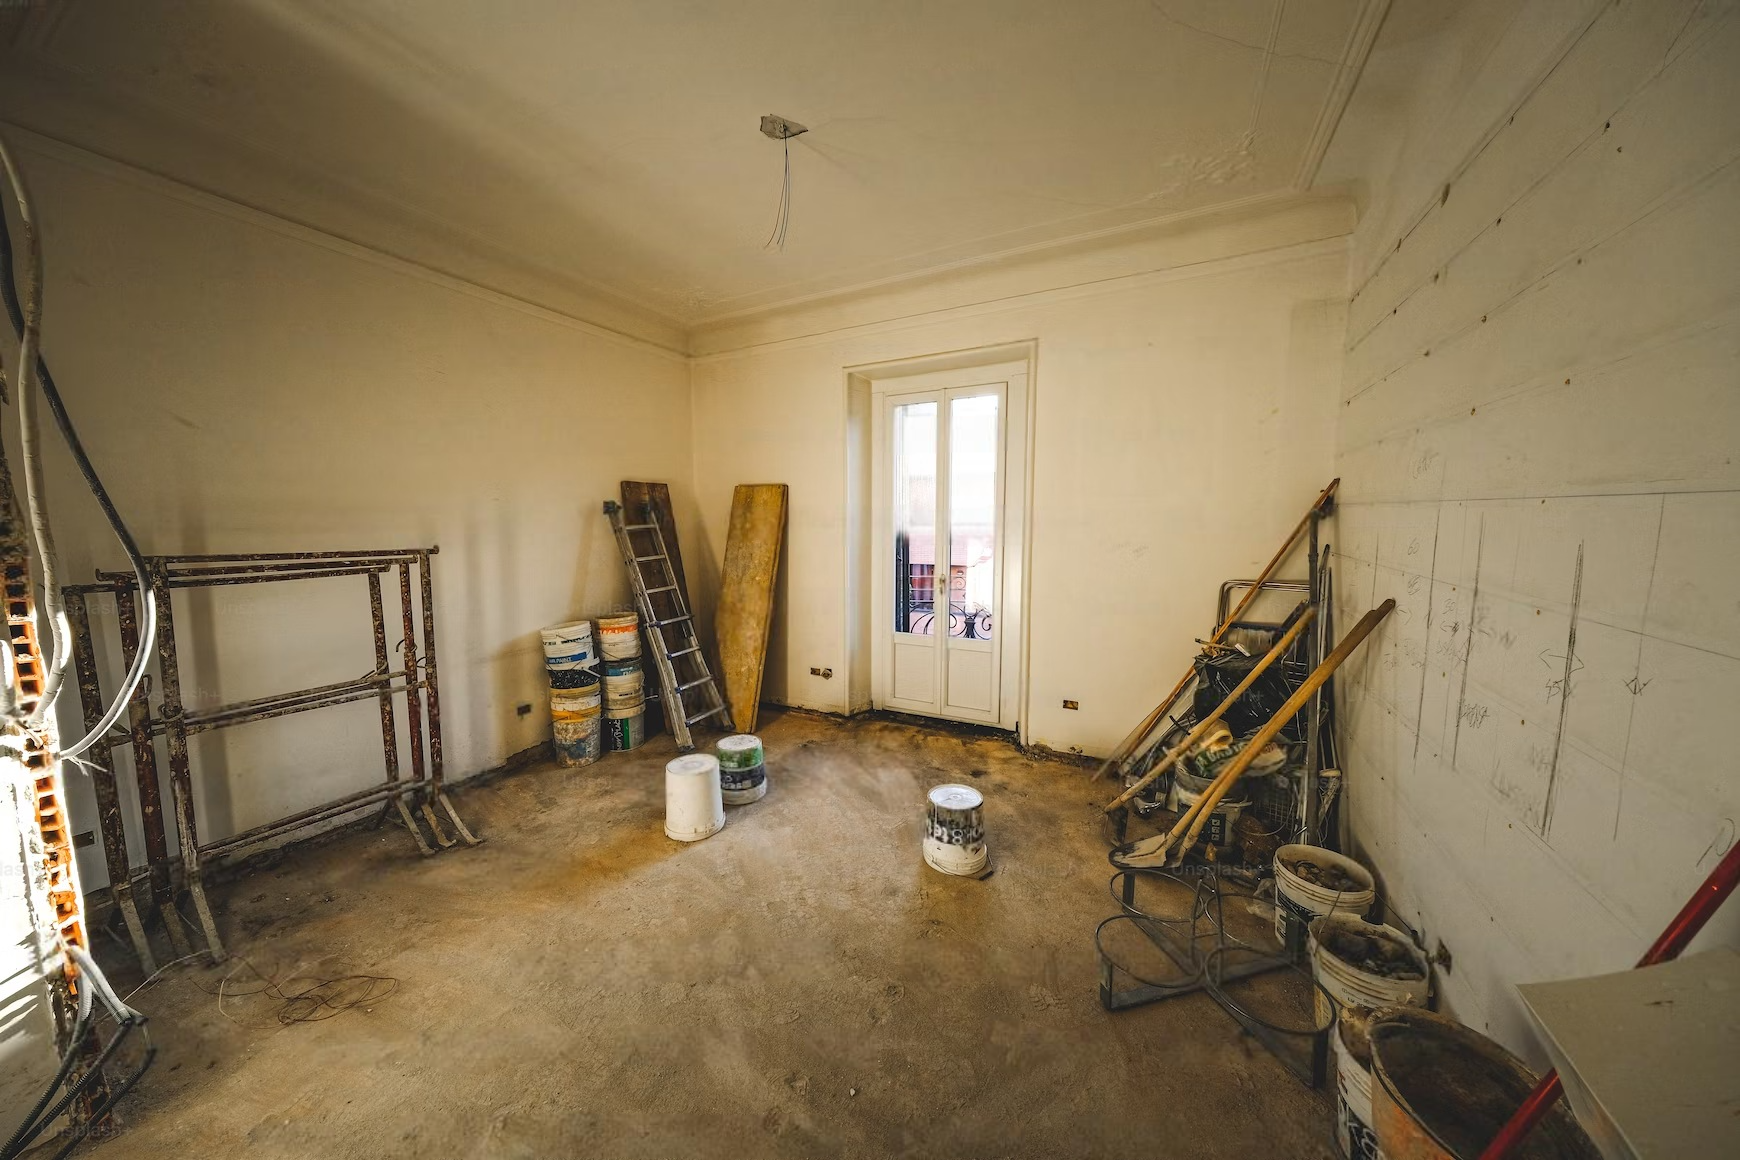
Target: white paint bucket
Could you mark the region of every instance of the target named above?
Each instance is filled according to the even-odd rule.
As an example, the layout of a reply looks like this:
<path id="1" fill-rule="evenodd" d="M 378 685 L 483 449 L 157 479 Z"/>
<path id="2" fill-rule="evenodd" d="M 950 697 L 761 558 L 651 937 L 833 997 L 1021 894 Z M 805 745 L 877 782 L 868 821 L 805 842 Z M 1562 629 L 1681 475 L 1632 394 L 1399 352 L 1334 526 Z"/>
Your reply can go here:
<path id="1" fill-rule="evenodd" d="M 1248 800 L 1233 801 L 1223 798 L 1205 822 L 1199 837 L 1209 844 L 1218 848 L 1225 848 L 1233 839 L 1235 824 L 1241 812 L 1251 804 Z M 1187 810 L 1204 795 L 1176 785 L 1172 794 L 1176 800 L 1173 808 L 1180 811 Z"/>
<path id="2" fill-rule="evenodd" d="M 589 718 L 599 718 L 602 704 L 602 697 L 595 689 L 591 692 L 552 692 L 550 700 L 552 723 L 570 723 Z"/>
<path id="3" fill-rule="evenodd" d="M 643 696 L 644 686 L 644 671 L 638 659 L 606 660 L 603 681 L 605 695 L 615 704 L 624 705 Z"/>
<path id="4" fill-rule="evenodd" d="M 1360 1061 L 1347 1045 L 1344 1038 L 1352 1030 L 1345 1024 L 1337 1027 L 1333 1036 L 1337 1094 L 1336 1119 L 1336 1138 L 1342 1154 L 1350 1160 L 1383 1160 L 1372 1125 L 1371 1089 L 1372 1079 L 1369 1063 Z"/>
<path id="5" fill-rule="evenodd" d="M 1414 946 L 1400 930 L 1387 925 L 1369 923 L 1356 915 L 1334 914 L 1314 920 L 1309 927 L 1309 951 L 1315 976 L 1322 989 L 1315 994 L 1320 1022 L 1327 1017 L 1331 1001 L 1339 1007 L 1424 1006 L 1429 996 L 1429 966 L 1424 953 Z M 1398 978 L 1365 970 L 1345 956 L 1353 948 L 1362 946 L 1418 976 L 1414 978 Z"/>
<path id="6" fill-rule="evenodd" d="M 1303 844 L 1288 844 L 1278 849 L 1274 861 L 1276 884 L 1276 938 L 1287 946 L 1290 933 L 1296 927 L 1302 931 L 1315 919 L 1332 913 L 1362 916 L 1369 910 L 1375 896 L 1371 872 L 1353 860 L 1330 850 Z M 1331 889 L 1308 880 L 1290 869 L 1302 860 L 1313 863 L 1321 869 L 1342 872 L 1353 884 L 1345 889 Z"/>
<path id="7" fill-rule="evenodd" d="M 593 645 L 592 629 L 589 621 L 579 621 L 544 629 L 541 633 L 544 654 L 548 664 L 578 664 L 593 668 L 598 658 Z"/>
<path id="8" fill-rule="evenodd" d="M 924 860 L 932 867 L 944 873 L 963 876 L 976 876 L 984 870 L 988 860 L 983 823 L 983 796 L 976 790 L 966 785 L 946 784 L 929 790 L 926 832 L 922 847 Z"/>
<path id="9" fill-rule="evenodd" d="M 723 737 L 716 745 L 716 752 L 720 767 L 723 801 L 728 805 L 746 805 L 763 798 L 767 791 L 765 759 L 763 747 L 758 737 L 746 733 Z"/>
<path id="10" fill-rule="evenodd" d="M 582 621 L 541 630 L 548 679 L 553 690 L 577 690 L 597 687 L 599 678 L 597 672 L 599 661 L 593 640 L 590 622 Z"/>
<path id="11" fill-rule="evenodd" d="M 680 756 L 667 763 L 665 770 L 666 819 L 665 834 L 674 840 L 689 842 L 705 839 L 718 832 L 725 824 L 718 759 L 709 754 L 693 753 Z"/>
<path id="12" fill-rule="evenodd" d="M 603 749 L 601 723 L 601 718 L 595 711 L 590 717 L 569 721 L 557 721 L 553 723 L 553 744 L 558 764 L 567 767 L 585 766 L 594 762 L 601 756 Z"/>
<path id="13" fill-rule="evenodd" d="M 630 751 L 644 743 L 646 734 L 644 703 L 638 702 L 629 707 L 614 707 L 607 704 L 604 710 L 604 729 L 607 748 L 612 751 Z"/>
<path id="14" fill-rule="evenodd" d="M 599 618 L 598 627 L 600 652 L 605 660 L 631 659 L 641 656 L 638 616 L 635 612 Z"/>

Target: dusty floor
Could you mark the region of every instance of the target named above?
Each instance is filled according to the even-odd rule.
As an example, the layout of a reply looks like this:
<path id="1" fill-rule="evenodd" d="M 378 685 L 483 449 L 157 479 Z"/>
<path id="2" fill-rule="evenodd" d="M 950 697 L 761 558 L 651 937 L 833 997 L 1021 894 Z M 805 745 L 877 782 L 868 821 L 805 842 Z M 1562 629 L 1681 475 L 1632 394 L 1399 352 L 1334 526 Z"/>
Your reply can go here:
<path id="1" fill-rule="evenodd" d="M 1202 994 L 1111 1015 L 1098 1004 L 1094 926 L 1114 911 L 1095 805 L 1106 795 L 1081 769 L 1030 759 L 1004 741 L 946 735 L 899 724 L 784 714 L 762 724 L 772 791 L 761 804 L 731 810 L 723 833 L 688 847 L 663 837 L 662 764 L 674 753 L 668 737 L 580 772 L 540 766 L 459 793 L 461 807 L 487 844 L 419 860 L 402 830 L 361 831 L 300 850 L 219 890 L 213 902 L 231 951 L 279 978 L 369 973 L 398 979 L 396 994 L 323 1021 L 283 1025 L 246 965 L 176 967 L 132 1000 L 150 1015 L 161 1058 L 125 1108 L 126 1131 L 83 1154 L 108 1160 L 169 1156 L 356 1157 L 997 1156 L 1332 1157 L 1330 1098 L 1301 1085 Z M 984 790 L 994 873 L 982 882 L 942 877 L 918 857 L 924 789 L 953 779 Z"/>

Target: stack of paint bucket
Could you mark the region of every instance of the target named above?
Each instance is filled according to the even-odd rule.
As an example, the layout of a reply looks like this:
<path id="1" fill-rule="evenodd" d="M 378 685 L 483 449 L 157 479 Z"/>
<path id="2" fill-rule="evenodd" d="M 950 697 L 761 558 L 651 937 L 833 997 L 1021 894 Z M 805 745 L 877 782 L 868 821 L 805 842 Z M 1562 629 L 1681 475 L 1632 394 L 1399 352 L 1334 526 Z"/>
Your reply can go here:
<path id="1" fill-rule="evenodd" d="M 590 622 L 580 621 L 543 630 L 542 637 L 551 692 L 551 713 L 557 761 L 564 766 L 584 766 L 596 761 L 602 751 L 600 678 Z"/>
<path id="2" fill-rule="evenodd" d="M 603 659 L 604 726 L 606 747 L 611 750 L 626 751 L 637 747 L 645 740 L 645 684 L 641 658 L 641 644 L 637 614 L 627 613 L 599 619 L 600 647 Z"/>
<path id="3" fill-rule="evenodd" d="M 762 745 L 758 737 L 747 734 L 736 734 L 719 739 L 716 749 L 720 773 L 723 804 L 729 805 L 745 805 L 761 799 L 767 792 L 765 757 Z"/>

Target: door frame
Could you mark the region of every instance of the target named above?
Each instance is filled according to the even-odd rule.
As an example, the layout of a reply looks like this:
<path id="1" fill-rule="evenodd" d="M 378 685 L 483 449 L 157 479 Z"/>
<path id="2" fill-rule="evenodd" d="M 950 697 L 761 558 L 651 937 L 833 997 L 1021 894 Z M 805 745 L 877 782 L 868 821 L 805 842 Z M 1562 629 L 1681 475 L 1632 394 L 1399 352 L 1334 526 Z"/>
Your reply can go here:
<path id="1" fill-rule="evenodd" d="M 995 610 L 1001 650 L 996 676 L 997 695 L 995 715 L 942 712 L 928 715 L 1011 730 L 1027 741 L 1029 640 L 1027 631 L 1032 549 L 1031 529 L 1035 343 L 1028 342 L 850 368 L 847 375 L 847 643 L 851 709 L 887 708 L 911 712 L 891 703 L 886 686 L 892 657 L 892 546 L 879 531 L 888 518 L 890 502 L 886 431 L 889 397 L 992 384 L 1003 386 L 1003 441 L 999 451 L 1001 474 L 1000 519 L 1001 555 Z"/>

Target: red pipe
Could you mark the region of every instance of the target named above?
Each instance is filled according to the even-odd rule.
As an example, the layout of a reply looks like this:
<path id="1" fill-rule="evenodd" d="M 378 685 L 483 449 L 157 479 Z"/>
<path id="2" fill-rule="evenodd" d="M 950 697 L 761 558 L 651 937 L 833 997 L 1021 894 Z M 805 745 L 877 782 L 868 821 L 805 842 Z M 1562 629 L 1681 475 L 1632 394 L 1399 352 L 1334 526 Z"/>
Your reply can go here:
<path id="1" fill-rule="evenodd" d="M 1740 842 L 1736 842 L 1717 866 L 1637 963 L 1638 968 L 1676 959 L 1740 883 Z M 1550 1070 L 1480 1155 L 1479 1160 L 1501 1160 L 1513 1150 L 1557 1101 L 1562 1093 L 1562 1084 L 1555 1070 Z"/>

